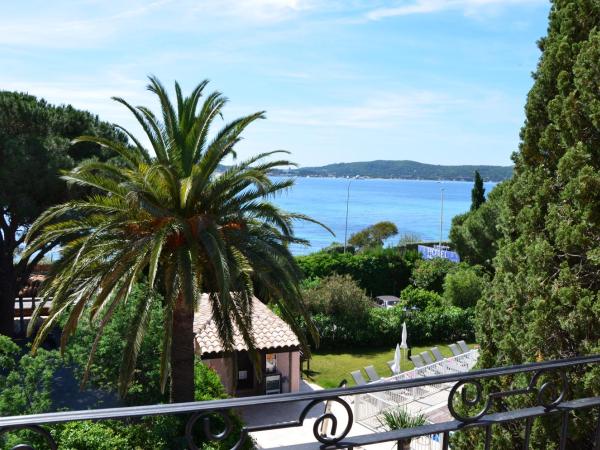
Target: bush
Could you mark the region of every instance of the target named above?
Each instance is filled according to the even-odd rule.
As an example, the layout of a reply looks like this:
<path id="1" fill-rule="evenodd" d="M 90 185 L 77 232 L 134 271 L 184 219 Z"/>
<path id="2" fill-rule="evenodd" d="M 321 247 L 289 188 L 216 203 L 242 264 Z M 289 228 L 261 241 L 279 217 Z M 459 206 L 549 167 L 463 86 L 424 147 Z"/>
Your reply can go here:
<path id="1" fill-rule="evenodd" d="M 0 416 L 7 416 L 42 413 L 52 411 L 51 389 L 56 370 L 60 367 L 62 360 L 58 352 L 40 349 L 35 357 L 29 354 L 23 354 L 23 350 L 8 337 L 0 335 Z M 11 448 L 23 442 L 28 442 L 35 448 L 45 448 L 44 439 L 38 434 L 27 430 L 0 434 L 0 448 Z"/>
<path id="2" fill-rule="evenodd" d="M 460 268 L 448 274 L 445 279 L 443 287 L 444 293 L 443 295 L 445 300 L 452 305 L 465 308 L 475 306 L 478 300 L 481 298 L 487 283 L 487 278 L 476 268 Z"/>
<path id="3" fill-rule="evenodd" d="M 364 290 L 348 275 L 339 275 L 335 274 L 320 280 L 318 284 L 303 290 L 303 296 L 311 313 L 333 316 L 341 322 L 350 322 L 361 321 L 365 319 L 369 309 L 373 307 L 373 302 L 366 294 Z"/>
<path id="4" fill-rule="evenodd" d="M 100 340 L 90 372 L 90 384 L 106 390 L 118 391 L 119 372 L 129 330 L 135 314 L 138 301 L 150 295 L 159 295 L 148 289 L 143 283 L 134 286 L 128 302 L 120 304 L 106 327 Z M 151 313 L 150 321 L 139 352 L 134 377 L 125 397 L 125 402 L 130 405 L 150 404 L 163 402 L 168 399 L 167 395 L 160 392 L 160 351 L 162 346 L 163 330 L 162 309 L 159 301 L 155 301 L 155 306 Z M 67 352 L 70 359 L 77 365 L 80 377 L 82 374 L 82 368 L 86 365 L 92 343 L 96 335 L 95 325 L 91 324 L 88 317 L 84 315 L 81 320 L 75 335 L 71 338 L 67 346 Z"/>
<path id="5" fill-rule="evenodd" d="M 411 279 L 412 284 L 416 287 L 442 294 L 444 280 L 447 274 L 455 269 L 458 265 L 458 264 L 443 258 L 435 258 L 430 260 L 418 260 L 415 265 Z"/>
<path id="6" fill-rule="evenodd" d="M 441 306 L 443 301 L 442 297 L 435 292 L 412 286 L 409 286 L 401 292 L 400 299 L 402 300 L 400 306 L 410 309 L 424 310 L 428 307 L 432 306 L 433 307 Z"/>
<path id="7" fill-rule="evenodd" d="M 380 308 L 370 308 L 367 320 L 350 324 L 340 324 L 334 317 L 321 314 L 313 315 L 313 321 L 320 334 L 322 347 L 329 348 L 336 348 L 347 346 L 393 346 L 397 343 L 402 332 L 402 325 L 406 320 L 409 337 L 410 346 L 444 342 L 450 342 L 462 339 L 467 340 L 473 340 L 475 336 L 474 329 L 474 313 L 472 309 L 464 309 L 453 306 L 441 306 L 431 305 L 420 311 L 408 312 L 398 307 L 388 309 Z"/>
<path id="8" fill-rule="evenodd" d="M 66 424 L 60 433 L 58 439 L 61 449 L 70 450 L 101 450 L 128 449 L 132 448 L 126 437 L 121 435 L 112 428 L 106 423 L 101 422 L 97 423 L 86 421 L 74 422 Z"/>
<path id="9" fill-rule="evenodd" d="M 365 252 L 357 254 L 345 253 L 333 253 L 319 252 L 304 256 L 297 257 L 297 261 L 306 278 L 323 278 L 334 274 L 345 275 L 350 275 L 369 296 L 386 295 L 396 295 L 409 284 L 410 276 L 415 257 L 412 253 L 408 256 L 403 256 L 397 249 L 382 249 L 375 251 Z"/>

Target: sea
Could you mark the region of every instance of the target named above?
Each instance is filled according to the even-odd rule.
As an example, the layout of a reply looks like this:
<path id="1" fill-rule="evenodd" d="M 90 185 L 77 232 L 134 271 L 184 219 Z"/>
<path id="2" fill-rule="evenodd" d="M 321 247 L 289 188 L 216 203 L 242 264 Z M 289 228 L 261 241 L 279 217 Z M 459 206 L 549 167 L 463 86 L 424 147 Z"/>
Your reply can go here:
<path id="1" fill-rule="evenodd" d="M 381 221 L 390 221 L 396 224 L 399 231 L 398 236 L 392 238 L 385 244 L 394 245 L 402 235 L 416 236 L 423 241 L 436 242 L 440 239 L 440 228 L 442 241 L 447 239 L 453 217 L 470 210 L 472 182 L 419 180 L 297 177 L 293 188 L 272 200 L 282 209 L 307 215 L 329 227 L 334 234 L 315 224 L 303 222 L 297 223 L 295 229 L 296 235 L 310 242 L 310 246 L 294 245 L 291 250 L 297 256 L 317 251 L 335 242 L 343 243 L 346 231 L 346 210 L 347 212 L 347 237 L 363 228 Z M 496 183 L 488 182 L 484 186 L 488 194 Z"/>

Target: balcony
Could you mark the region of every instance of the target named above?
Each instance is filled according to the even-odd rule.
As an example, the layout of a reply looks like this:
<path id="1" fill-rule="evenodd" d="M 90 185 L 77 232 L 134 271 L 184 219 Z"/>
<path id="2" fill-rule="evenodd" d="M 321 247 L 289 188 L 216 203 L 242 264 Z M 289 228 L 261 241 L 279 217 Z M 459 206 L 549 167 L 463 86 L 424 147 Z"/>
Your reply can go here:
<path id="1" fill-rule="evenodd" d="M 591 395 L 572 399 L 568 381 L 573 374 L 581 374 L 600 362 L 600 355 L 583 357 L 459 373 L 439 375 L 370 384 L 356 387 L 200 402 L 64 412 L 0 418 L 0 434 L 26 428 L 43 436 L 51 450 L 58 447 L 44 426 L 74 421 L 89 420 L 99 421 L 111 419 L 129 420 L 156 415 L 185 415 L 189 417 L 186 428 L 186 438 L 190 449 L 198 448 L 193 439 L 194 427 L 201 427 L 208 439 L 219 441 L 227 438 L 233 427 L 226 411 L 255 407 L 263 409 L 276 408 L 298 411 L 297 417 L 288 421 L 276 416 L 267 424 L 247 425 L 234 449 L 240 448 L 249 435 L 266 430 L 295 429 L 301 433 L 303 442 L 282 447 L 289 450 L 335 448 L 357 449 L 383 443 L 410 445 L 414 449 L 450 449 L 451 435 L 475 429 L 482 430 L 480 437 L 485 449 L 491 449 L 492 429 L 519 423 L 518 445 L 527 450 L 534 421 L 546 416 L 558 417 L 561 425 L 557 435 L 557 448 L 568 449 L 570 431 L 574 431 L 573 412 L 599 416 L 600 397 Z M 442 385 L 449 387 L 447 406 L 451 416 L 448 420 L 416 427 L 389 431 L 374 430 L 364 433 L 354 433 L 357 408 L 369 397 L 375 398 L 391 394 Z M 486 388 L 492 380 L 515 380 L 514 388 L 501 391 Z M 600 449 L 600 419 L 588 440 L 594 450 Z M 521 397 L 531 400 L 526 408 L 510 409 L 510 398 Z M 213 419 L 219 416 L 224 424 L 221 430 L 215 430 Z M 12 450 L 34 448 L 24 442 Z M 519 387 L 517 380 L 528 380 Z"/>

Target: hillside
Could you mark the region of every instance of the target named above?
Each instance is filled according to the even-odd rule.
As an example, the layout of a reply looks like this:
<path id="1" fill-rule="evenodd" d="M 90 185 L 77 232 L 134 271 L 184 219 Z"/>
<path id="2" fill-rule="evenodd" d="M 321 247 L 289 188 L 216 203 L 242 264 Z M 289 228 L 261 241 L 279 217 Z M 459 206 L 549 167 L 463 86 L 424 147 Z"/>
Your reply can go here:
<path id="1" fill-rule="evenodd" d="M 303 167 L 287 172 L 278 171 L 273 173 L 302 176 L 337 177 L 352 177 L 356 176 L 374 178 L 388 178 L 444 180 L 460 180 L 471 181 L 475 170 L 478 170 L 485 181 L 501 181 L 512 177 L 512 166 L 470 165 L 460 165 L 454 166 L 426 164 L 412 161 L 375 160 L 377 161 L 342 163 L 331 164 L 319 167 Z"/>

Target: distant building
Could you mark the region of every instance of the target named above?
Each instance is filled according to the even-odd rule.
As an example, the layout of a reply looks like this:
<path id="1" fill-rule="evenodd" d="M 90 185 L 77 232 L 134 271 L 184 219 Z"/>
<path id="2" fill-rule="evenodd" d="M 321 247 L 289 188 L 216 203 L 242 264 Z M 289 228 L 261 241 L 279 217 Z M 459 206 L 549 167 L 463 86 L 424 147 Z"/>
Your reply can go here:
<path id="1" fill-rule="evenodd" d="M 295 392 L 299 390 L 300 382 L 300 342 L 288 324 L 274 313 L 257 298 L 253 298 L 253 308 L 252 319 L 254 340 L 260 359 L 262 378 L 257 378 L 254 365 L 249 356 L 246 345 L 239 331 L 235 329 L 233 348 L 234 354 L 225 354 L 212 314 L 211 307 L 207 294 L 203 294 L 194 321 L 195 343 L 195 351 L 202 361 L 218 373 L 228 393 L 237 396 L 267 394 L 283 392 Z"/>

